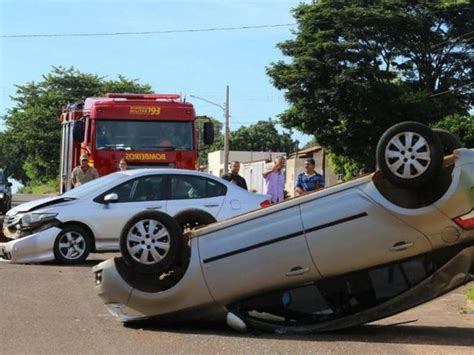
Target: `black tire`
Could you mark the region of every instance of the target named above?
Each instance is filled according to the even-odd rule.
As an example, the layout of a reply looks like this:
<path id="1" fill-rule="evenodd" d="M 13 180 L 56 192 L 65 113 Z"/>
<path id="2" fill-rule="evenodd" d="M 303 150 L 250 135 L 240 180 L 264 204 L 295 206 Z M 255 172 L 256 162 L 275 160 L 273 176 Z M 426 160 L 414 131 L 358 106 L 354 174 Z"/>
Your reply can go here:
<path id="1" fill-rule="evenodd" d="M 213 216 L 206 212 L 198 209 L 189 209 L 178 214 L 174 217 L 180 226 L 183 232 L 191 231 L 194 228 L 211 224 L 216 222 L 216 220 Z"/>
<path id="2" fill-rule="evenodd" d="M 463 147 L 463 145 L 460 139 L 455 135 L 446 130 L 438 128 L 433 128 L 433 132 L 437 135 L 440 140 L 443 147 L 443 151 L 445 156 L 447 155 L 451 155 L 455 149 L 458 149 Z"/>
<path id="3" fill-rule="evenodd" d="M 391 127 L 383 134 L 378 143 L 376 152 L 377 164 L 383 175 L 392 183 L 397 186 L 405 188 L 414 188 L 431 181 L 440 173 L 443 159 L 443 148 L 439 138 L 430 128 L 423 124 L 416 122 L 401 122 Z"/>
<path id="4" fill-rule="evenodd" d="M 126 224 L 122 230 L 120 237 L 120 250 L 124 261 L 138 272 L 143 273 L 159 273 L 167 271 L 173 267 L 180 259 L 180 255 L 182 251 L 182 233 L 181 228 L 174 218 L 164 213 L 155 211 L 144 211 L 133 216 Z M 140 227 L 147 229 L 151 226 L 150 222 L 156 223 L 152 231 L 145 229 L 145 236 L 137 229 Z"/>
<path id="5" fill-rule="evenodd" d="M 82 264 L 87 258 L 91 250 L 91 236 L 84 228 L 78 225 L 66 225 L 61 231 L 56 238 L 54 245 L 54 252 L 55 260 L 60 263 L 70 265 Z"/>

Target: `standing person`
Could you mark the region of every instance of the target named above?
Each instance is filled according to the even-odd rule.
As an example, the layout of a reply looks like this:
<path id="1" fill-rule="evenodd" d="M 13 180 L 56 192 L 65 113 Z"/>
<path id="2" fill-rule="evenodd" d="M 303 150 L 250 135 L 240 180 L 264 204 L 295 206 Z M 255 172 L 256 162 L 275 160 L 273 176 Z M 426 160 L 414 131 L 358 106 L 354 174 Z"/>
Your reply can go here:
<path id="1" fill-rule="evenodd" d="M 285 158 L 282 156 L 280 156 L 275 159 L 274 164 L 272 169 L 268 171 L 263 173 L 263 175 L 265 182 L 264 189 L 264 193 L 271 196 L 271 202 L 274 203 L 280 202 L 284 200 L 284 195 L 285 177 L 283 172 L 286 162 Z"/>
<path id="2" fill-rule="evenodd" d="M 319 174 L 315 171 L 315 163 L 314 159 L 310 158 L 305 160 L 304 167 L 305 171 L 299 174 L 295 186 L 295 193 L 299 195 L 319 189 L 325 187 L 325 182 L 323 176 Z"/>
<path id="3" fill-rule="evenodd" d="M 245 179 L 241 176 L 239 175 L 240 167 L 240 162 L 238 161 L 232 161 L 230 164 L 230 172 L 226 174 L 223 175 L 222 178 L 233 183 L 246 190 L 248 190 L 247 185 Z"/>
<path id="4" fill-rule="evenodd" d="M 98 171 L 94 168 L 90 167 L 88 164 L 88 156 L 85 154 L 80 157 L 81 160 L 80 165 L 74 168 L 72 172 L 72 182 L 75 188 L 79 186 L 95 179 L 99 177 Z"/>
<path id="5" fill-rule="evenodd" d="M 128 169 L 128 163 L 126 159 L 124 158 L 122 158 L 119 163 L 119 171 L 124 171 Z"/>

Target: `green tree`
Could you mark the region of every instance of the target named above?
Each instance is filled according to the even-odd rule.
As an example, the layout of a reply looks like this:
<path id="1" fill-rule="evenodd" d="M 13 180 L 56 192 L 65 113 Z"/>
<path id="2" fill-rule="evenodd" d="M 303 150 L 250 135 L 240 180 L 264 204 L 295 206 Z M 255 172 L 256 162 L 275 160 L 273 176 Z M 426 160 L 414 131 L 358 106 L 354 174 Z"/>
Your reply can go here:
<path id="1" fill-rule="evenodd" d="M 270 119 L 267 121 L 259 121 L 256 123 L 247 127 L 243 126 L 230 134 L 230 150 L 253 151 L 262 151 L 285 152 L 288 154 L 294 151 L 297 147 L 299 142 L 292 139 L 291 134 L 287 132 L 279 133 L 276 127 L 276 123 Z"/>
<path id="2" fill-rule="evenodd" d="M 298 25 L 294 33 L 296 38 L 277 44 L 282 52 L 290 60 L 273 63 L 266 69 L 275 87 L 285 91 L 285 96 L 291 107 L 279 116 L 281 121 L 286 127 L 296 128 L 305 133 L 315 135 L 318 142 L 344 161 L 346 166 L 373 166 L 377 140 L 388 127 L 400 121 L 413 120 L 432 125 L 449 115 L 466 115 L 473 103 L 474 93 L 472 80 L 474 63 L 472 56 L 473 51 L 474 9 L 467 1 L 372 1 L 322 0 L 307 4 L 301 4 L 292 11 Z"/>
<path id="3" fill-rule="evenodd" d="M 23 85 L 17 85 L 16 95 L 12 97 L 16 105 L 3 117 L 5 125 L 5 130 L 0 136 L 0 152 L 1 160 L 9 174 L 24 184 L 40 184 L 57 177 L 59 168 L 59 157 L 61 128 L 59 120 L 59 116 L 65 106 L 69 103 L 81 101 L 90 96 L 100 96 L 109 91 L 122 92 L 138 92 L 151 93 L 151 85 L 138 83 L 137 80 L 131 80 L 121 76 L 116 80 L 107 80 L 94 74 L 82 73 L 74 68 L 52 67 L 51 72 L 43 76 L 42 80 L 38 82 L 30 82 Z"/>
<path id="4" fill-rule="evenodd" d="M 470 148 L 474 147 L 474 115 L 461 116 L 463 115 L 451 115 L 446 117 L 437 123 L 436 127 L 445 129 L 459 137 L 465 147 Z"/>

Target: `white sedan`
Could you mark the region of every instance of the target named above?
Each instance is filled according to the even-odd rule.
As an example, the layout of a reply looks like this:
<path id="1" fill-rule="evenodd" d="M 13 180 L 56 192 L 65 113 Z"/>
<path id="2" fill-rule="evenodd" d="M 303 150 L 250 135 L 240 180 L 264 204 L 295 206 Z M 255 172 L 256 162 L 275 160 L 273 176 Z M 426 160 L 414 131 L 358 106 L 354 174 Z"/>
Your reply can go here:
<path id="1" fill-rule="evenodd" d="M 4 220 L 3 231 L 6 237 L 13 240 L 6 243 L 0 243 L 0 258 L 12 262 L 20 263 L 41 262 L 53 260 L 68 264 L 76 264 L 84 262 L 90 252 L 115 251 L 119 249 L 119 239 L 121 231 L 130 217 L 141 211 L 162 211 L 174 217 L 183 230 L 225 219 L 268 205 L 268 196 L 252 193 L 224 180 L 202 172 L 173 169 L 138 169 L 114 173 L 88 183 L 59 196 L 34 201 L 17 206 L 7 213 Z"/>

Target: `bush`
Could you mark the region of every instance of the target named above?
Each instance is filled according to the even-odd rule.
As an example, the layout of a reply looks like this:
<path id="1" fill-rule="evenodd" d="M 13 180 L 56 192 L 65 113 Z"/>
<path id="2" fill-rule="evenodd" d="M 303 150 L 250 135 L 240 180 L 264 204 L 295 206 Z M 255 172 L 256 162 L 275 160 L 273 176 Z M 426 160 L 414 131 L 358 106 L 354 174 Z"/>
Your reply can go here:
<path id="1" fill-rule="evenodd" d="M 50 180 L 45 183 L 33 183 L 33 182 L 28 185 L 21 187 L 18 189 L 18 193 L 29 194 L 57 194 L 59 190 L 59 182 L 57 179 L 54 179 Z"/>

